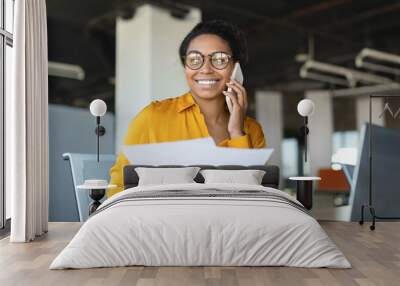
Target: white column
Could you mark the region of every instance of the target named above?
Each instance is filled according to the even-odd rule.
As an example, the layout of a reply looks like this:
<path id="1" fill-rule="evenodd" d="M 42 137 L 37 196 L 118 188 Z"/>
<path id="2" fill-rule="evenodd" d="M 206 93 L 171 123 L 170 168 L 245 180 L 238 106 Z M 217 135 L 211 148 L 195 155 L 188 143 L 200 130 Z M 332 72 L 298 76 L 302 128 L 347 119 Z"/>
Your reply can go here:
<path id="1" fill-rule="evenodd" d="M 116 25 L 116 91 L 115 110 L 116 152 L 120 150 L 129 123 L 140 110 L 152 101 L 181 95 L 188 90 L 178 53 L 179 45 L 185 36 L 201 19 L 201 13 L 199 9 L 192 8 L 185 19 L 177 19 L 171 16 L 169 11 L 149 5 L 143 5 L 137 9 L 133 19 L 126 20 L 118 17 Z"/>
<path id="2" fill-rule="evenodd" d="M 329 91 L 321 90 L 316 90 L 314 91 L 307 91 L 305 94 L 305 98 L 311 99 L 315 105 L 315 110 L 313 115 L 309 117 L 309 124 L 308 149 L 309 154 L 308 155 L 309 160 L 308 164 L 310 175 L 314 176 L 318 175 L 318 170 L 322 168 L 326 168 L 331 165 L 333 130 L 333 117 L 332 96 Z"/>
<path id="3" fill-rule="evenodd" d="M 361 127 L 362 127 L 364 123 L 368 123 L 369 121 L 369 96 L 358 96 L 356 99 L 356 109 L 357 127 L 358 131 L 361 131 Z M 382 112 L 384 107 L 383 98 L 373 98 L 372 101 L 372 123 L 380 126 L 384 126 L 384 116 L 380 119 L 379 116 Z"/>
<path id="4" fill-rule="evenodd" d="M 278 165 L 281 169 L 281 159 L 282 153 L 281 149 L 283 137 L 283 129 L 282 106 L 282 95 L 280 92 L 270 91 L 264 91 L 260 90 L 255 92 L 256 110 L 256 119 L 262 126 L 268 148 L 273 148 L 274 152 L 269 161 L 268 164 Z"/>

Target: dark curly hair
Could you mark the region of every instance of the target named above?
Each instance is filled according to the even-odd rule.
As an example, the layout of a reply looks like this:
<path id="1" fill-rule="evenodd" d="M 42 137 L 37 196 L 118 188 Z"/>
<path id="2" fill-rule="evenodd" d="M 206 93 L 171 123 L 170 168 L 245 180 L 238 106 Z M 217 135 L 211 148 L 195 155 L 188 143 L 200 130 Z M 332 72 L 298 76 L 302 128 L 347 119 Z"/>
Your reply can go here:
<path id="1" fill-rule="evenodd" d="M 180 58 L 183 65 L 184 65 L 184 56 L 186 55 L 188 47 L 191 41 L 196 37 L 203 34 L 211 34 L 216 35 L 226 41 L 232 50 L 233 56 L 234 61 L 239 61 L 242 66 L 247 64 L 248 60 L 247 42 L 244 34 L 238 27 L 231 23 L 227 22 L 223 20 L 210 20 L 212 21 L 201 22 L 196 25 L 186 36 L 183 40 L 180 46 L 179 51 Z"/>

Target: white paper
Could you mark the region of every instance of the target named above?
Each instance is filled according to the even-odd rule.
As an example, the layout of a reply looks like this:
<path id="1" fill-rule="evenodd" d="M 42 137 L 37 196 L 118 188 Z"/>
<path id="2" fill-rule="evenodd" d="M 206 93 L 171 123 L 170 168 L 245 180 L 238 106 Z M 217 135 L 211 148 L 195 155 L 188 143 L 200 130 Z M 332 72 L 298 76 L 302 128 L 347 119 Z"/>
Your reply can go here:
<path id="1" fill-rule="evenodd" d="M 124 145 L 122 151 L 131 164 L 140 165 L 216 165 L 240 165 L 244 166 L 255 165 L 265 165 L 273 152 L 273 149 L 267 148 L 259 148 L 253 149 L 220 147 L 216 146 L 212 138 L 207 136 L 207 138 L 179 141 L 160 143 L 133 145 Z"/>

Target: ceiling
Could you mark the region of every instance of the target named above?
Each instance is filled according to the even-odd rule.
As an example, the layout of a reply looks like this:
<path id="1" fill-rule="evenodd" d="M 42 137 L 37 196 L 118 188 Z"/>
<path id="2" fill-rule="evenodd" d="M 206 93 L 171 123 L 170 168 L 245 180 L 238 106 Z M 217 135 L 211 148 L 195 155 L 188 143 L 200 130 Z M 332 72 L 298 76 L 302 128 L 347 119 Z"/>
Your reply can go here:
<path id="1" fill-rule="evenodd" d="M 50 102 L 78 106 L 86 106 L 94 98 L 103 98 L 109 106 L 113 106 L 114 94 L 114 87 L 109 79 L 115 76 L 115 18 L 117 14 L 128 18 L 134 14 L 134 7 L 146 1 L 170 9 L 176 16 L 183 15 L 185 5 L 201 8 L 203 20 L 222 19 L 235 23 L 245 31 L 248 40 L 249 54 L 249 63 L 246 68 L 246 86 L 250 93 L 259 88 L 279 89 L 288 94 L 301 92 L 307 89 L 320 88 L 333 88 L 326 85 L 309 80 L 300 79 L 299 74 L 300 63 L 295 61 L 295 56 L 299 53 L 307 53 L 309 38 L 314 40 L 315 59 L 322 61 L 353 68 L 355 55 L 364 47 L 400 54 L 400 22 L 399 18 L 400 6 L 399 1 L 349 0 L 314 1 L 310 0 L 276 0 L 272 1 L 260 0 L 249 1 L 237 0 L 202 1 L 184 0 L 175 1 L 95 0 L 47 0 L 49 47 L 49 60 L 81 65 L 86 73 L 86 80 L 80 81 L 50 77 Z"/>

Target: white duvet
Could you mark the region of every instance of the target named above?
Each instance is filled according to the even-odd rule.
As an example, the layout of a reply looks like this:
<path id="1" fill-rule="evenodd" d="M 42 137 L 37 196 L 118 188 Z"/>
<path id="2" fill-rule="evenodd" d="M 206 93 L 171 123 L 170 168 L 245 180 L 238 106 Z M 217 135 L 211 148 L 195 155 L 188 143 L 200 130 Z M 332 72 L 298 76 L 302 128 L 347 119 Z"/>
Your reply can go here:
<path id="1" fill-rule="evenodd" d="M 315 219 L 294 206 L 277 201 L 258 198 L 232 197 L 221 198 L 207 197 L 158 198 L 118 201 L 122 197 L 134 192 L 178 190 L 201 190 L 212 188 L 230 191 L 237 190 L 261 190 L 299 203 L 281 191 L 261 186 L 230 184 L 180 184 L 178 185 L 146 186 L 131 188 L 110 198 L 101 205 L 98 213 L 89 218 L 72 240 L 50 265 L 50 269 L 108 267 L 133 265 L 160 266 L 279 266 L 350 268 L 350 264 L 341 252 L 330 239 Z"/>

